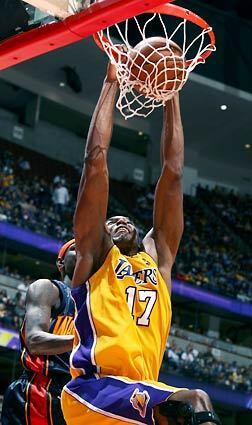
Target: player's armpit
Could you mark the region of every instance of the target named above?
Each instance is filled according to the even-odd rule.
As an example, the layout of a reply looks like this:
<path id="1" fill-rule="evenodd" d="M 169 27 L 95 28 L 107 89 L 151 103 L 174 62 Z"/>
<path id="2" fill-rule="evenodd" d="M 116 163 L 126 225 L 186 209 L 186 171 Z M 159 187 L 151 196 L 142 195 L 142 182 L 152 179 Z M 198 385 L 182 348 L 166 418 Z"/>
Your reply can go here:
<path id="1" fill-rule="evenodd" d="M 149 254 L 154 260 L 157 264 L 160 272 L 168 287 L 169 293 L 171 293 L 171 271 L 173 262 L 173 258 L 170 250 L 166 242 L 162 240 L 162 231 L 159 236 L 155 235 L 152 228 L 147 234 L 143 240 L 143 244 L 145 252 Z"/>
<path id="2" fill-rule="evenodd" d="M 143 240 L 142 242 L 144 247 L 145 252 L 147 252 L 154 260 L 158 265 L 158 256 L 155 242 L 153 234 L 153 227 L 146 235 Z"/>

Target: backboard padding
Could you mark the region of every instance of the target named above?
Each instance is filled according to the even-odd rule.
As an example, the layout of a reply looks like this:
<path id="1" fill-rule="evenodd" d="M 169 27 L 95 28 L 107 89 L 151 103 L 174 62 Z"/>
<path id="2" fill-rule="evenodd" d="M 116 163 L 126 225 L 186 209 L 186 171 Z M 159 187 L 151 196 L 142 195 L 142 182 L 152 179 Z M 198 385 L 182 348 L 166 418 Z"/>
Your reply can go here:
<path id="1" fill-rule="evenodd" d="M 119 22 L 121 22 L 135 15 L 139 15 L 147 10 L 151 9 L 164 3 L 168 3 L 173 0 L 104 0 L 90 6 L 89 8 L 58 22 L 52 23 L 46 25 L 14 36 L 0 43 L 0 71 L 32 58 L 68 45 L 85 38 L 100 30 Z"/>

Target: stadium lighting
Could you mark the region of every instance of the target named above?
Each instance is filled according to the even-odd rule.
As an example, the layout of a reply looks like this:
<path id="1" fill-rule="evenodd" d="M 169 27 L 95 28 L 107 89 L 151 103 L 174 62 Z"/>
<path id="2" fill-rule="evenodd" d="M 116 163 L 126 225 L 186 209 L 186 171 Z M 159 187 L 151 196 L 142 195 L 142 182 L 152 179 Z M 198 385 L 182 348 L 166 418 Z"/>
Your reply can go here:
<path id="1" fill-rule="evenodd" d="M 227 105 L 224 104 L 220 106 L 220 109 L 224 111 L 225 110 L 227 110 Z"/>
<path id="2" fill-rule="evenodd" d="M 243 146 L 247 149 L 251 148 L 251 144 L 246 144 Z"/>

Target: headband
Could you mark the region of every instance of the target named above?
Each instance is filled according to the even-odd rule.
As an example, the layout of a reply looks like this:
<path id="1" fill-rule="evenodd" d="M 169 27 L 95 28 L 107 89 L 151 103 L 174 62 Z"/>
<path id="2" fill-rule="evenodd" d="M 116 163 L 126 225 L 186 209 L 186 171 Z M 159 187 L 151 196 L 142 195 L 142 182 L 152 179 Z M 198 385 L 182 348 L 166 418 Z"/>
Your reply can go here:
<path id="1" fill-rule="evenodd" d="M 59 251 L 57 259 L 57 266 L 59 271 L 61 272 L 62 270 L 64 258 L 67 251 L 71 245 L 75 243 L 75 239 L 72 239 L 62 245 Z"/>

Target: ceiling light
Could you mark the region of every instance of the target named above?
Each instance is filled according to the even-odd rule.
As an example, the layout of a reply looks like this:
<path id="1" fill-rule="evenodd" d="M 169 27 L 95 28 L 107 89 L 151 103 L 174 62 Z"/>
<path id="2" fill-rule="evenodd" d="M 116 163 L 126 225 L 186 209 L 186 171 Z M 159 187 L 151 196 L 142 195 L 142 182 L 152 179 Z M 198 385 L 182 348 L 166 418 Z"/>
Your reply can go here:
<path id="1" fill-rule="evenodd" d="M 220 109 L 224 111 L 225 110 L 227 110 L 227 105 L 224 104 L 220 106 Z"/>
<path id="2" fill-rule="evenodd" d="M 65 83 L 64 82 L 60 82 L 59 85 L 61 87 L 65 87 Z"/>
<path id="3" fill-rule="evenodd" d="M 143 132 L 141 131 L 139 131 L 138 134 L 139 136 L 143 136 Z"/>
<path id="4" fill-rule="evenodd" d="M 251 148 L 251 144 L 246 144 L 243 146 L 247 149 Z"/>

